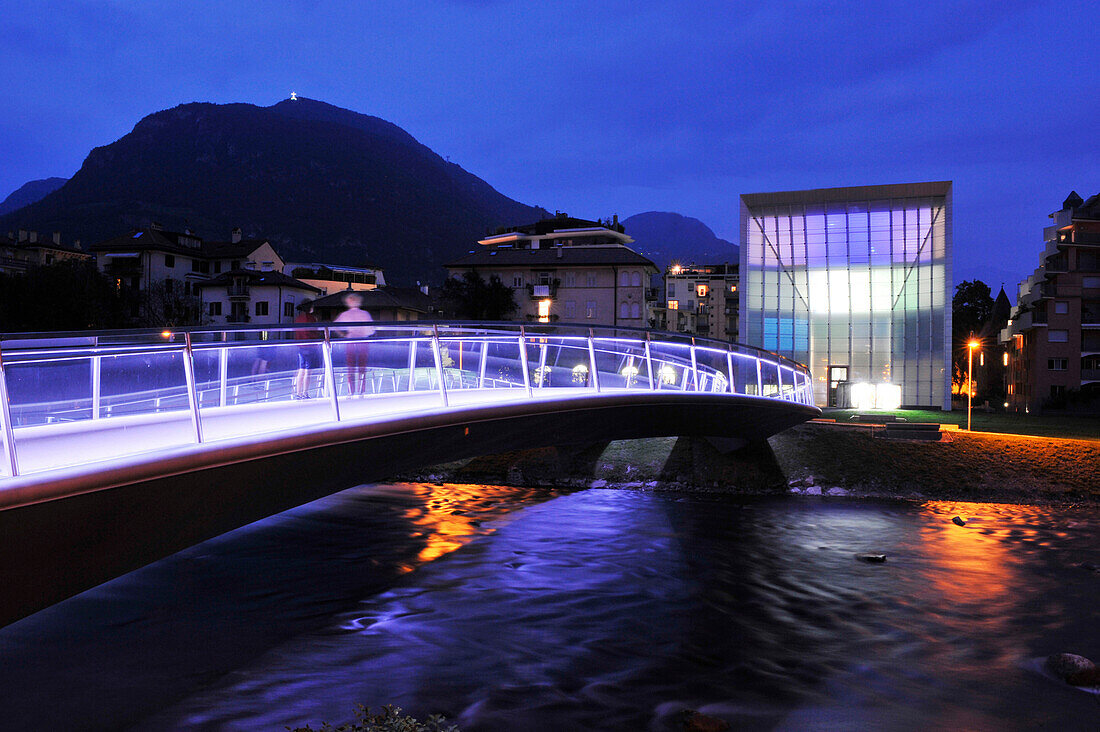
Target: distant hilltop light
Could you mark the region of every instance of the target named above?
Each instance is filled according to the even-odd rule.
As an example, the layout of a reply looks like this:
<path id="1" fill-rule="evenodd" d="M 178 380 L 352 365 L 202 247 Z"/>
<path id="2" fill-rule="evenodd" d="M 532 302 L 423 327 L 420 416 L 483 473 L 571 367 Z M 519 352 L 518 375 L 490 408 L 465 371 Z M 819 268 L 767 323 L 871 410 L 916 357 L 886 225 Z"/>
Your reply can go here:
<path id="1" fill-rule="evenodd" d="M 295 101 L 297 101 L 297 96 L 296 92 L 292 91 L 290 94 L 290 100 Z"/>

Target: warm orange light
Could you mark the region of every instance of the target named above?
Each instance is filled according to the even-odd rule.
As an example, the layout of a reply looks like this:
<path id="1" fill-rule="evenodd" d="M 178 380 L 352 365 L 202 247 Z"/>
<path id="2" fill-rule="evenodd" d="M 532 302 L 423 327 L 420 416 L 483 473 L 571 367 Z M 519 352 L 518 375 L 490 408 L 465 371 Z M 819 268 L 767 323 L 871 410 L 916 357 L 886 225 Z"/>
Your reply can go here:
<path id="1" fill-rule="evenodd" d="M 980 347 L 980 342 L 976 340 L 972 340 L 968 343 L 968 347 L 972 349 Z"/>
<path id="2" fill-rule="evenodd" d="M 163 338 L 167 339 L 171 337 L 173 332 L 166 330 L 161 333 L 161 334 Z"/>

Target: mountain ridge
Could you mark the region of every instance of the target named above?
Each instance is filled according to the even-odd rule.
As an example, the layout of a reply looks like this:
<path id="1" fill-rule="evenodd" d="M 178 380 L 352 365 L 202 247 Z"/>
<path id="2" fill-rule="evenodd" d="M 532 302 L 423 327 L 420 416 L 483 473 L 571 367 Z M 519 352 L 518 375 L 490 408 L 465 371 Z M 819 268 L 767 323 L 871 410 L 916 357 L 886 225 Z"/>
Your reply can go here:
<path id="1" fill-rule="evenodd" d="M 69 179 L 58 177 L 47 178 L 29 181 L 21 186 L 6 197 L 0 204 L 0 216 L 17 210 L 40 200 L 56 190 L 66 183 Z"/>
<path id="2" fill-rule="evenodd" d="M 247 235 L 270 239 L 285 259 L 351 264 L 370 263 L 385 268 L 391 282 L 442 279 L 442 263 L 467 251 L 474 241 L 496 226 L 521 224 L 536 220 L 547 212 L 507 198 L 483 180 L 446 160 L 391 122 L 301 97 L 265 107 L 242 103 L 220 105 L 196 101 L 151 114 L 138 121 L 130 133 L 107 145 L 92 148 L 78 172 L 57 191 L 0 218 L 0 228 L 62 231 L 66 239 L 94 243 L 156 221 L 172 229 L 189 228 L 204 236 L 223 238 L 238 225 Z"/>

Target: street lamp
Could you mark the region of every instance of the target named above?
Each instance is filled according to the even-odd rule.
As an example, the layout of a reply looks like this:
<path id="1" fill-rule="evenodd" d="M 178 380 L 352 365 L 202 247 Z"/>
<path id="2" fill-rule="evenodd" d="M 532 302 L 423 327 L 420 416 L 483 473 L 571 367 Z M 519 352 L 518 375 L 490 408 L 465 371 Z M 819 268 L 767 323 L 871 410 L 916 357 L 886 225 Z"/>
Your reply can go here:
<path id="1" fill-rule="evenodd" d="M 968 369 L 967 392 L 968 399 L 967 418 L 967 432 L 971 431 L 971 418 L 973 389 L 972 374 L 973 356 L 974 350 L 980 346 L 980 342 L 975 339 L 971 339 L 968 343 Z"/>

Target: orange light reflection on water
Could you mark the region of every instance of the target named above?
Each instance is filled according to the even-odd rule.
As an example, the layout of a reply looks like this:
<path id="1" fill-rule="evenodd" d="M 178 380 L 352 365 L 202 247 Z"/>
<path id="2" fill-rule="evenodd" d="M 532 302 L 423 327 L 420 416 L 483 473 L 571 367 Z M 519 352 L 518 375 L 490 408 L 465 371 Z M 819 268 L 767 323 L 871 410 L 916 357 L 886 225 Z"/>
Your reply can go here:
<path id="1" fill-rule="evenodd" d="M 424 563 L 432 561 L 460 548 L 479 536 L 491 533 L 491 529 L 481 527 L 481 522 L 500 518 L 525 491 L 516 488 L 475 484 L 441 484 L 412 483 L 403 485 L 420 501 L 419 505 L 407 507 L 403 516 L 419 530 L 414 533 L 426 543 L 418 554 L 415 562 L 400 567 L 403 572 L 409 572 Z"/>
<path id="2" fill-rule="evenodd" d="M 954 606 L 970 609 L 974 614 L 974 620 L 996 622 L 997 616 L 1014 603 L 1014 589 L 1019 581 L 1016 566 L 1024 552 L 1029 551 L 1029 539 L 1038 535 L 1034 525 L 1043 519 L 1042 509 L 1030 506 L 939 501 L 928 501 L 921 506 L 929 515 L 929 520 L 920 533 L 921 543 L 933 563 L 926 575 L 931 587 Z M 967 523 L 961 527 L 952 522 L 956 515 Z"/>

